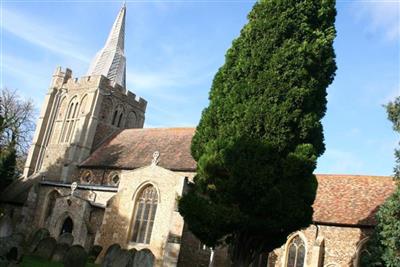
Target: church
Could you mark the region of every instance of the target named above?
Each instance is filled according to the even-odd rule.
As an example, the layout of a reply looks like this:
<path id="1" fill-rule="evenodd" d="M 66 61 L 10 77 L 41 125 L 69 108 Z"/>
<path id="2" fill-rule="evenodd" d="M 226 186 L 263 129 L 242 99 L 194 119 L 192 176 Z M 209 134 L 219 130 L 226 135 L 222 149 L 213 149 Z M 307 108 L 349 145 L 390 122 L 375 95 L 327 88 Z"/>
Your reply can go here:
<path id="1" fill-rule="evenodd" d="M 155 257 L 154 266 L 211 266 L 218 267 L 229 266 L 228 248 L 222 247 L 212 250 L 203 245 L 188 229 L 178 211 L 177 202 L 193 180 L 196 170 L 196 163 L 190 153 L 191 140 L 196 128 L 143 128 L 147 102 L 126 88 L 126 59 L 124 53 L 126 7 L 122 6 L 117 16 L 104 47 L 99 51 L 93 60 L 86 76 L 75 78 L 71 69 L 58 67 L 54 71 L 40 114 L 22 178 L 10 185 L 1 197 L 1 207 L 9 218 L 15 231 L 28 234 L 38 228 L 46 228 L 55 239 L 67 231 L 73 235 L 75 244 L 79 244 L 88 250 L 96 244 L 103 248 L 97 262 L 101 262 L 108 247 L 115 243 L 126 249 L 149 249 Z M 253 263 L 253 267 L 330 267 L 359 266 L 359 259 L 362 253 L 369 253 L 363 248 L 376 223 L 374 217 L 378 208 L 394 190 L 395 184 L 391 177 L 316 174 L 319 184 L 314 207 L 313 223 L 307 228 L 291 234 L 283 246 L 268 254 L 262 255 Z"/>

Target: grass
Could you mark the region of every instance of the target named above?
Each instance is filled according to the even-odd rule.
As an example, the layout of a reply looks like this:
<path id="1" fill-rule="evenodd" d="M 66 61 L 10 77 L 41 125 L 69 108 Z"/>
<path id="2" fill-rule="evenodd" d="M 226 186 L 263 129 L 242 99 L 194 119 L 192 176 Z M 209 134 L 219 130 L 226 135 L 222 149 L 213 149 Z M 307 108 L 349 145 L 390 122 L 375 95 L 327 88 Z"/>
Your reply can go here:
<path id="1" fill-rule="evenodd" d="M 39 258 L 32 256 L 24 256 L 22 261 L 20 265 L 18 266 L 23 267 L 63 267 L 63 264 L 59 262 L 53 262 L 49 261 Z M 101 266 L 92 263 L 88 263 L 87 262 L 86 267 L 96 267 Z"/>

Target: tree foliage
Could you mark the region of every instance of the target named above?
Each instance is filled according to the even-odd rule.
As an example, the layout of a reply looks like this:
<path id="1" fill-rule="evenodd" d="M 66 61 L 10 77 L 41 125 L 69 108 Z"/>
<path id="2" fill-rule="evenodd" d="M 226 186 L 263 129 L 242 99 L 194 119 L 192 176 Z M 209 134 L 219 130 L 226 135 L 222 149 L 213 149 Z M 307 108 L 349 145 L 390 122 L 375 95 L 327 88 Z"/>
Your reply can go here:
<path id="1" fill-rule="evenodd" d="M 28 100 L 24 100 L 20 98 L 16 91 L 9 90 L 6 88 L 1 90 L 0 95 L 0 192 L 19 175 L 23 172 L 23 166 L 30 143 L 31 137 L 34 127 L 33 119 L 34 115 L 34 107 L 32 101 Z"/>
<path id="2" fill-rule="evenodd" d="M 334 21 L 336 13 L 334 0 L 304 0 L 300 1 L 266 0 L 257 2 L 248 16 L 249 21 L 226 54 L 225 63 L 215 75 L 210 94 L 210 103 L 203 113 L 192 142 L 192 154 L 197 162 L 197 173 L 192 190 L 181 199 L 179 209 L 190 229 L 202 242 L 213 247 L 224 242 L 230 246 L 231 258 L 235 266 L 246 266 L 261 251 L 270 251 L 284 243 L 288 234 L 311 223 L 313 210 L 311 206 L 315 198 L 317 182 L 313 172 L 316 166 L 316 159 L 325 151 L 321 121 L 326 111 L 326 89 L 333 80 L 336 68 L 333 42 L 335 35 Z"/>
<path id="3" fill-rule="evenodd" d="M 364 254 L 362 260 L 362 266 L 380 266 L 395 267 L 400 266 L 400 186 L 400 149 L 395 149 L 396 164 L 394 171 L 395 175 L 394 176 L 397 181 L 396 189 L 393 195 L 389 197 L 379 209 L 376 215 L 377 224 L 370 240 L 367 244 L 367 248 L 368 254 Z M 393 123 L 393 129 L 400 133 L 400 97 L 397 97 L 394 102 L 390 102 L 386 107 L 388 115 L 388 119 Z"/>

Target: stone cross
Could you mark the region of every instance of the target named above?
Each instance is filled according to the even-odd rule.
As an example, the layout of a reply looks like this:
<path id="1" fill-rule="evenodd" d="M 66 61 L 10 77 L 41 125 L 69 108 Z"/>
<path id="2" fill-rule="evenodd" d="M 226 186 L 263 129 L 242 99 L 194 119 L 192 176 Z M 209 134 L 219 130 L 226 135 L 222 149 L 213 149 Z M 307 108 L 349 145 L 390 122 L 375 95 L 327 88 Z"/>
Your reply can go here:
<path id="1" fill-rule="evenodd" d="M 159 158 L 160 154 L 158 151 L 155 151 L 153 154 L 153 158 L 151 164 L 152 166 L 156 166 L 159 162 Z"/>

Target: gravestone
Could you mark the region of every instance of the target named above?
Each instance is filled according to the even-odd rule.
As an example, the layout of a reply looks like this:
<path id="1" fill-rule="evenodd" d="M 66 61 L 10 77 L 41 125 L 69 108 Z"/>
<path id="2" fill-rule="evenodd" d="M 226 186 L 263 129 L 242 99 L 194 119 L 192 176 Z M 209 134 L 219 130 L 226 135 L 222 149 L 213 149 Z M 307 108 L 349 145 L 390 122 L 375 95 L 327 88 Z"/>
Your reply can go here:
<path id="1" fill-rule="evenodd" d="M 29 253 L 33 253 L 37 247 L 40 241 L 50 236 L 49 232 L 48 230 L 44 228 L 37 229 L 39 230 L 34 231 L 29 240 L 27 246 L 27 252 Z"/>
<path id="2" fill-rule="evenodd" d="M 101 266 L 104 267 L 111 267 L 114 260 L 117 255 L 118 255 L 121 248 L 119 244 L 114 244 L 109 247 L 108 248 L 107 250 Z"/>
<path id="3" fill-rule="evenodd" d="M 111 266 L 114 267 L 128 267 L 132 266 L 133 262 L 132 254 L 127 250 L 125 249 L 121 249 L 123 250 L 119 250 L 116 256 L 113 261 Z"/>
<path id="4" fill-rule="evenodd" d="M 70 247 L 64 257 L 63 264 L 64 262 L 64 267 L 85 267 L 86 265 L 88 256 L 85 250 L 82 246 L 78 245 L 73 245 L 75 246 Z"/>
<path id="5" fill-rule="evenodd" d="M 58 239 L 58 243 L 63 243 L 69 245 L 67 246 L 72 246 L 74 239 L 73 235 L 70 233 L 66 232 L 62 234 L 61 234 Z"/>
<path id="6" fill-rule="evenodd" d="M 132 266 L 133 267 L 153 267 L 155 258 L 152 252 L 148 249 L 143 249 L 135 253 L 134 262 Z"/>
<path id="7" fill-rule="evenodd" d="M 11 218 L 7 215 L 5 215 L 0 218 L 0 238 L 2 238 L 7 237 L 12 235 L 13 231 L 13 227 Z"/>
<path id="8" fill-rule="evenodd" d="M 57 243 L 55 239 L 52 237 L 48 237 L 40 241 L 35 251 L 34 250 L 34 255 L 43 259 L 47 259 L 46 260 L 50 259 L 53 253 Z"/>
<path id="9" fill-rule="evenodd" d="M 98 256 L 101 252 L 102 251 L 102 247 L 98 245 L 95 245 L 90 249 L 88 257 L 88 262 L 90 263 L 94 263 L 96 260 Z"/>
<path id="10" fill-rule="evenodd" d="M 136 252 L 137 254 L 137 249 L 133 248 L 128 251 L 131 253 L 131 254 L 133 258 L 134 259 Z"/>
<path id="11" fill-rule="evenodd" d="M 62 243 L 58 243 L 55 248 L 52 256 L 51 260 L 57 262 L 62 262 L 67 252 L 70 247 L 68 244 Z"/>

